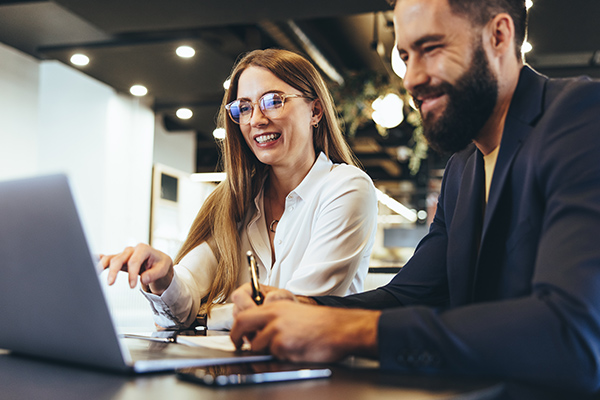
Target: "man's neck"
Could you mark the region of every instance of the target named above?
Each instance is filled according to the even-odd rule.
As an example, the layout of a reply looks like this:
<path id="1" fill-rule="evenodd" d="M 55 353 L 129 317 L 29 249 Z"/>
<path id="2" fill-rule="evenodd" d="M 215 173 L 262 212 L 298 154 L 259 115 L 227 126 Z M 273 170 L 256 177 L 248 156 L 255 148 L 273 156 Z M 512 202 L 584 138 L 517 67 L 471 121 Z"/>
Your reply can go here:
<path id="1" fill-rule="evenodd" d="M 491 116 L 481 130 L 477 138 L 473 142 L 484 155 L 488 155 L 499 146 L 501 141 L 505 122 L 512 99 L 517 86 L 521 69 L 524 64 L 520 63 L 516 68 L 512 68 L 503 75 L 498 77 L 498 101 Z"/>

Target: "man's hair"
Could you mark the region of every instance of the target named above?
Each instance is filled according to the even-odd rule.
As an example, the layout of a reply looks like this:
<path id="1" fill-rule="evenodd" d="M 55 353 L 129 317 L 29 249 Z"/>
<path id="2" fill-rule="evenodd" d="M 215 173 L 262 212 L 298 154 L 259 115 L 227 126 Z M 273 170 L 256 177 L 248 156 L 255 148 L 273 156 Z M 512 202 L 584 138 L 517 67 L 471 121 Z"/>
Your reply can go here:
<path id="1" fill-rule="evenodd" d="M 527 13 L 525 0 L 447 0 L 451 9 L 455 14 L 464 16 L 471 20 L 477 27 L 482 27 L 495 16 L 503 12 L 509 14 L 514 23 L 515 29 L 515 45 L 517 58 L 521 60 L 521 48 L 526 36 L 527 24 Z M 388 0 L 389 4 L 394 8 L 398 0 Z"/>

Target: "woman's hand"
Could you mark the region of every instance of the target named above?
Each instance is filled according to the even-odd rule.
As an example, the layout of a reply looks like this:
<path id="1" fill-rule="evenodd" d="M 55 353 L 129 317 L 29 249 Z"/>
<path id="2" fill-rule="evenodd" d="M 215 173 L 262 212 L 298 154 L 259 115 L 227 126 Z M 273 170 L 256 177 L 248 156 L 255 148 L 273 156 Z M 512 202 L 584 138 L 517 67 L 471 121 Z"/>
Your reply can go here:
<path id="1" fill-rule="evenodd" d="M 128 272 L 130 288 L 134 288 L 137 283 L 138 276 L 140 276 L 140 281 L 144 290 L 149 291 L 154 294 L 161 295 L 171 283 L 174 274 L 173 269 L 173 261 L 168 255 L 145 244 L 139 244 L 134 247 L 127 247 L 121 253 L 113 255 L 100 255 L 100 264 L 103 269 L 108 269 L 108 284 L 113 285 L 119 271 Z"/>

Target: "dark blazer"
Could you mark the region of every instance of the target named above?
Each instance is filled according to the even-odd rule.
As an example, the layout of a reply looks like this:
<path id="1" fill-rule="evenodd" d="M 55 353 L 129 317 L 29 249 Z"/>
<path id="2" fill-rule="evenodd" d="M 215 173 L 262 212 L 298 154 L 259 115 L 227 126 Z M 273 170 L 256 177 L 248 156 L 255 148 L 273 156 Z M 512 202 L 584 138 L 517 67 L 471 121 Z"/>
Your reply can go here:
<path id="1" fill-rule="evenodd" d="M 484 171 L 482 154 L 472 145 L 452 157 L 446 168 L 436 214 L 428 234 L 420 243 L 411 259 L 388 285 L 373 291 L 344 298 L 317 297 L 319 303 L 339 306 L 384 309 L 379 322 L 378 341 L 381 367 L 403 371 L 444 372 L 491 376 L 557 385 L 591 391 L 600 388 L 600 83 L 585 78 L 553 80 L 540 75 L 524 66 L 508 113 L 491 187 L 488 205 L 484 206 Z"/>

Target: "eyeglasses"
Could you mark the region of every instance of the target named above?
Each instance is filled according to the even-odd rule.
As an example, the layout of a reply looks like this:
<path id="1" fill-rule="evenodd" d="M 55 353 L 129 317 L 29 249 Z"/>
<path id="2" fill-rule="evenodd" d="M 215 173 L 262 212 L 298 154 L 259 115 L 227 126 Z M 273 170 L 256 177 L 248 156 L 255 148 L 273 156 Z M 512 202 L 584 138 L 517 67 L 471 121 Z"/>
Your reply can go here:
<path id="1" fill-rule="evenodd" d="M 286 99 L 291 98 L 311 98 L 307 96 L 292 94 L 283 94 L 271 92 L 263 95 L 257 102 L 262 113 L 269 118 L 277 118 L 283 109 Z M 229 103 L 225 107 L 232 121 L 238 124 L 247 124 L 250 122 L 253 112 L 255 103 L 250 101 L 237 99 Z"/>

